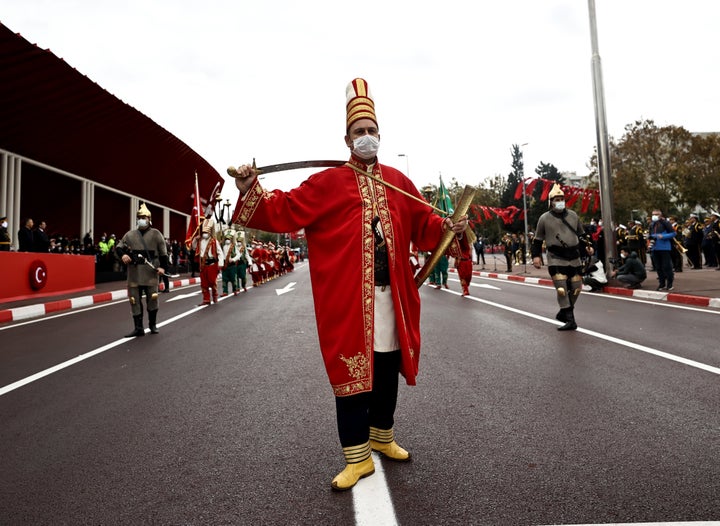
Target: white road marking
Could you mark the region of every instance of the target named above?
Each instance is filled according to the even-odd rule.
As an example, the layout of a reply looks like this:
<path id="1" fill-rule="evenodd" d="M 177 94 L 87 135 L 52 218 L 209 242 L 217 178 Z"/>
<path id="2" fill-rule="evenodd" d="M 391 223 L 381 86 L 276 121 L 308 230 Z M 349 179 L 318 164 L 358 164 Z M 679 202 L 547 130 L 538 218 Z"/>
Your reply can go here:
<path id="1" fill-rule="evenodd" d="M 650 354 L 712 373 L 720 375 L 720 368 L 712 366 L 678 356 L 653 348 L 583 328 L 578 328 L 575 332 L 579 332 L 626 347 Z M 528 317 L 556 325 L 563 325 L 556 320 L 525 311 L 473 296 L 463 296 L 466 299 L 478 302 Z M 444 292 L 460 296 L 461 293 L 443 288 Z"/>
<path id="2" fill-rule="evenodd" d="M 197 291 L 181 294 L 174 295 L 173 297 L 169 298 L 164 302 L 167 303 L 184 299 L 190 298 L 199 294 L 201 294 L 202 290 L 197 290 Z"/>
<path id="3" fill-rule="evenodd" d="M 275 289 L 276 293 L 278 296 L 294 290 L 294 288 L 297 283 L 295 282 L 290 282 L 284 287 L 280 289 Z"/>
<path id="4" fill-rule="evenodd" d="M 80 362 L 123 344 L 135 338 L 122 338 L 112 342 L 54 366 L 12 383 L 0 388 L 0 396 L 4 395 L 12 391 Z M 171 323 L 196 312 L 204 307 L 196 307 L 158 324 L 159 328 Z"/>
<path id="5" fill-rule="evenodd" d="M 360 480 L 352 489 L 355 514 L 355 525 L 360 526 L 394 526 L 398 525 L 386 480 L 380 457 L 377 453 L 372 453 L 375 469 L 375 474 Z"/>
<path id="6" fill-rule="evenodd" d="M 586 524 L 564 525 L 567 526 L 720 526 L 720 521 L 696 521 L 694 522 L 655 522 L 633 523 L 608 523 Z"/>

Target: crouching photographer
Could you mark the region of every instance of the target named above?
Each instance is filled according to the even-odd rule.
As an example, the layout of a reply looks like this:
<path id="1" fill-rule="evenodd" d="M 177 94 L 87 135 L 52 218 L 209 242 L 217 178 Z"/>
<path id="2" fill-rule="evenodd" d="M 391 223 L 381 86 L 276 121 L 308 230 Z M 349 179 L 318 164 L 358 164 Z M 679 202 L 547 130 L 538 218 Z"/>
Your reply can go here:
<path id="1" fill-rule="evenodd" d="M 624 263 L 612 272 L 612 276 L 622 283 L 625 288 L 634 289 L 639 289 L 647 277 L 647 274 L 644 266 L 639 260 L 638 255 L 635 251 L 629 252 L 624 247 L 621 251 L 621 256 Z"/>

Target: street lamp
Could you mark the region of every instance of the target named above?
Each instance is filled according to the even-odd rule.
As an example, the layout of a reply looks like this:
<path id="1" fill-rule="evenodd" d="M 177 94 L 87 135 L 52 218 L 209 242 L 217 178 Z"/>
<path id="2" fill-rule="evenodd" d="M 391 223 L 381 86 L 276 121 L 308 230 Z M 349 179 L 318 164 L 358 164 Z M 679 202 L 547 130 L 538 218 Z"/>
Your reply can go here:
<path id="1" fill-rule="evenodd" d="M 527 273 L 527 251 L 529 243 L 528 231 L 527 208 L 526 187 L 526 183 L 524 175 L 524 156 L 522 147 L 528 145 L 528 143 L 522 143 L 519 148 L 521 163 L 521 171 L 520 173 L 522 181 L 523 204 L 524 218 L 524 226 L 525 246 L 523 249 L 524 273 Z"/>
<path id="2" fill-rule="evenodd" d="M 409 155 L 402 153 L 397 155 L 399 156 L 397 157 L 404 157 L 406 162 L 406 174 L 405 174 L 408 178 L 410 177 L 409 166 Z"/>

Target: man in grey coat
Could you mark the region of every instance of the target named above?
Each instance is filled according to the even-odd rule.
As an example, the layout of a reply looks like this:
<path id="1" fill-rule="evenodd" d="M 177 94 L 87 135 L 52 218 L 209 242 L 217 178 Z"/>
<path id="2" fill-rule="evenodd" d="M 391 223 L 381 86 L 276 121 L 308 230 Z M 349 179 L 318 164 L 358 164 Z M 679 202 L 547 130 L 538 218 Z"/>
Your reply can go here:
<path id="1" fill-rule="evenodd" d="M 564 324 L 557 329 L 563 331 L 578 329 L 574 316 L 574 307 L 582 288 L 582 273 L 581 250 L 591 257 L 594 251 L 586 235 L 581 221 L 574 211 L 566 209 L 564 192 L 559 184 L 555 184 L 549 194 L 549 203 L 550 209 L 539 218 L 531 250 L 533 266 L 538 269 L 542 267 L 542 246 L 544 241 L 547 252 L 548 269 L 557 294 L 557 300 L 560 310 L 555 317 Z"/>
<path id="2" fill-rule="evenodd" d="M 144 337 L 142 296 L 145 295 L 150 329 L 151 334 L 158 334 L 158 330 L 156 324 L 159 305 L 158 296 L 158 274 L 163 275 L 168 267 L 167 244 L 161 232 L 151 226 L 151 214 L 144 202 L 137 211 L 137 228 L 127 232 L 116 246 L 116 253 L 127 267 L 128 285 L 128 296 L 134 323 L 134 330 L 125 337 Z"/>

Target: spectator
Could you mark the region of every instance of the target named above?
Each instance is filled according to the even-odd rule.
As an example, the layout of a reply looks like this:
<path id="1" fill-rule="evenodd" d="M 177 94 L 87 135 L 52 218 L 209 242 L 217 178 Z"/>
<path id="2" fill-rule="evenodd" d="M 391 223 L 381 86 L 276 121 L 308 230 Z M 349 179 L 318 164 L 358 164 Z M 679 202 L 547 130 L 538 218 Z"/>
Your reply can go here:
<path id="1" fill-rule="evenodd" d="M 658 285 L 657 290 L 664 290 L 671 291 L 673 288 L 674 274 L 671 257 L 672 239 L 675 237 L 676 233 L 672 226 L 663 216 L 661 211 L 657 208 L 652 211 L 652 222 L 650 228 L 649 236 L 652 240 L 653 246 L 651 258 L 658 277 Z"/>
<path id="2" fill-rule="evenodd" d="M 640 289 L 642 283 L 647 277 L 645 267 L 639 259 L 638 254 L 634 251 L 628 253 L 628 249 L 622 249 L 621 253 L 624 263 L 618 268 L 613 271 L 612 275 L 618 279 L 626 288 L 633 289 Z"/>
<path id="3" fill-rule="evenodd" d="M 509 233 L 506 233 L 502 239 L 502 243 L 504 250 L 504 255 L 506 260 L 507 272 L 512 272 L 512 267 L 513 245 L 513 241 Z"/>
<path id="4" fill-rule="evenodd" d="M 97 246 L 98 248 L 97 260 L 98 264 L 98 270 L 103 272 L 111 270 L 112 266 L 113 254 L 111 251 L 111 247 L 108 241 L 107 235 L 104 231 Z"/>
<path id="5" fill-rule="evenodd" d="M 43 253 L 48 253 L 50 248 L 50 241 L 46 231 L 46 221 L 41 221 L 38 226 L 33 233 L 33 240 L 34 252 Z"/>
<path id="6" fill-rule="evenodd" d="M 583 284 L 587 285 L 591 287 L 591 292 L 596 292 L 601 291 L 608 282 L 603 263 L 594 256 L 592 259 L 592 264 L 587 268 L 583 278 Z"/>
<path id="7" fill-rule="evenodd" d="M 474 244 L 474 249 L 476 253 L 477 260 L 477 264 L 481 264 L 480 263 L 481 258 L 482 260 L 483 269 L 485 266 L 484 247 L 484 243 L 483 236 L 478 235 L 477 239 Z"/>
<path id="8" fill-rule="evenodd" d="M 8 231 L 8 225 L 7 218 L 7 216 L 0 217 L 0 251 L 10 251 L 11 238 Z"/>
<path id="9" fill-rule="evenodd" d="M 18 251 L 23 252 L 34 252 L 34 238 L 33 229 L 34 223 L 32 218 L 27 218 L 24 225 L 18 232 Z"/>
<path id="10" fill-rule="evenodd" d="M 91 232 L 87 232 L 83 239 L 83 254 L 90 255 L 95 253 L 93 239 L 90 233 Z"/>

